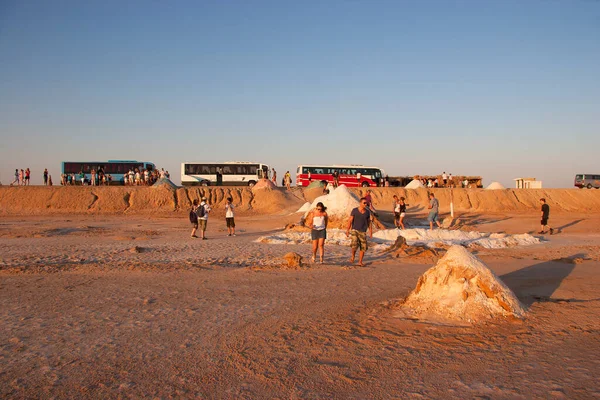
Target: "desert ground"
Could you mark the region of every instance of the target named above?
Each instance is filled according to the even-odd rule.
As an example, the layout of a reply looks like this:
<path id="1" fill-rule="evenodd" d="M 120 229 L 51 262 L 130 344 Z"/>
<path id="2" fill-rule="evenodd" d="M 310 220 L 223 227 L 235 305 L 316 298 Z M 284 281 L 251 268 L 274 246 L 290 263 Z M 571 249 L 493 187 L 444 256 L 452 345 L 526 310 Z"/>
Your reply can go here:
<path id="1" fill-rule="evenodd" d="M 429 257 L 397 258 L 374 248 L 368 251 L 363 269 L 349 263 L 350 248 L 327 244 L 324 264 L 305 263 L 304 268 L 285 269 L 283 256 L 290 251 L 300 254 L 306 262 L 310 257 L 310 244 L 264 244 L 256 239 L 278 232 L 300 219 L 296 209 L 319 194 L 306 191 L 231 189 L 80 188 L 2 188 L 0 195 L 0 398 L 300 398 L 377 399 L 398 398 L 581 399 L 600 398 L 600 191 L 587 190 L 503 191 L 459 190 L 452 194 L 460 230 L 514 234 L 528 233 L 540 239 L 540 244 L 493 249 L 470 248 L 514 293 L 527 311 L 524 318 L 497 318 L 466 324 L 405 317 L 395 305 L 413 290 L 420 276 L 437 262 Z M 391 194 L 406 195 L 410 205 L 407 222 L 422 220 L 426 214 L 426 190 L 374 189 L 373 198 L 384 222 L 389 223 Z M 205 194 L 215 207 L 209 218 L 206 241 L 189 238 L 188 204 Z M 228 238 L 221 205 L 229 193 L 237 206 L 237 236 Z M 548 198 L 555 235 L 539 235 L 539 196 Z M 448 191 L 437 190 L 443 216 L 448 216 Z"/>

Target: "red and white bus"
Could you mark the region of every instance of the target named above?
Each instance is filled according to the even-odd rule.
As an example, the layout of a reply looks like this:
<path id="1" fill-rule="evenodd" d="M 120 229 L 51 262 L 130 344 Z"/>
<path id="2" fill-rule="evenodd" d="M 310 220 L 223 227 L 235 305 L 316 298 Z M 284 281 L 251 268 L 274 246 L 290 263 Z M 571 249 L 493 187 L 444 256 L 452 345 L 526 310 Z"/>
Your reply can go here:
<path id="1" fill-rule="evenodd" d="M 383 183 L 384 171 L 378 167 L 369 167 L 361 165 L 299 165 L 297 169 L 296 178 L 296 185 L 305 187 L 316 181 L 320 181 L 324 183 L 333 183 L 333 175 L 335 171 L 339 174 L 339 184 L 349 187 L 370 187 L 381 186 Z"/>

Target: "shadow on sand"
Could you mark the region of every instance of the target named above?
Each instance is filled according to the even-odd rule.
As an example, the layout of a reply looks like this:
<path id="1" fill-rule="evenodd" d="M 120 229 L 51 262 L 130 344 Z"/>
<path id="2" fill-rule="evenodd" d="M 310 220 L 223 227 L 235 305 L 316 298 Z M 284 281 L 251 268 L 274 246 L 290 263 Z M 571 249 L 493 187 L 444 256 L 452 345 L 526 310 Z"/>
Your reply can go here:
<path id="1" fill-rule="evenodd" d="M 555 229 L 559 232 L 557 233 L 561 233 L 563 229 L 573 226 L 585 220 L 583 219 L 577 219 L 579 220 L 575 220 L 562 226 L 556 227 Z"/>
<path id="2" fill-rule="evenodd" d="M 568 262 L 550 261 L 546 261 L 500 276 L 500 279 L 512 290 L 522 303 L 528 307 L 537 302 L 584 302 L 597 301 L 600 299 L 561 299 L 552 296 L 559 287 L 564 279 L 570 275 L 576 265 Z M 568 259 L 582 258 L 586 256 L 578 253 Z"/>

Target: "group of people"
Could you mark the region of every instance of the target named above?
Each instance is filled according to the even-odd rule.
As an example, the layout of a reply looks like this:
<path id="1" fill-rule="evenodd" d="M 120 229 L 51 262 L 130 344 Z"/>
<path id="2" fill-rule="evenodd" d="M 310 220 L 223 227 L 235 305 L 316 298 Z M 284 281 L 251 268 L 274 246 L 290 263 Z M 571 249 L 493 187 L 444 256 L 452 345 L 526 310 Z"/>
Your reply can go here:
<path id="1" fill-rule="evenodd" d="M 199 230 L 201 240 L 207 240 L 206 232 L 208 221 L 208 216 L 212 209 L 208 203 L 206 197 L 202 197 L 200 203 L 197 198 L 193 200 L 192 207 L 189 216 L 192 227 L 191 238 L 199 238 L 196 234 Z M 235 231 L 234 206 L 232 197 L 228 197 L 226 200 L 225 209 L 225 220 L 228 233 L 228 236 L 236 236 Z"/>
<path id="2" fill-rule="evenodd" d="M 291 189 L 292 178 L 290 173 L 288 169 L 284 175 L 281 182 L 281 185 L 289 190 Z M 274 185 L 277 186 L 277 173 L 275 169 L 276 168 L 272 168 L 271 173 L 271 180 Z"/>
<path id="3" fill-rule="evenodd" d="M 167 178 L 165 179 L 170 179 L 170 175 L 169 172 L 164 170 L 164 168 L 151 170 L 134 168 L 129 170 L 129 172 L 124 174 L 124 185 L 129 186 L 150 186 L 160 179 Z"/>
<path id="4" fill-rule="evenodd" d="M 31 172 L 29 168 L 24 169 L 26 170 L 20 169 L 15 169 L 14 179 L 10 186 L 28 186 L 30 183 L 30 178 Z M 47 169 L 45 172 L 47 173 Z"/>

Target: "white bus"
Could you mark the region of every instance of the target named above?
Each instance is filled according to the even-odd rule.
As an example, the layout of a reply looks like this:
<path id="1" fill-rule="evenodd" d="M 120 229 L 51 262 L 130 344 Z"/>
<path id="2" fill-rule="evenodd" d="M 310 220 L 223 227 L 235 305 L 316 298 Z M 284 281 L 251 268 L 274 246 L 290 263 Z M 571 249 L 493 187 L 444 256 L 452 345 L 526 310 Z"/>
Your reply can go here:
<path id="1" fill-rule="evenodd" d="M 195 186 L 199 185 L 204 186 L 219 186 L 223 185 L 232 186 L 236 185 L 253 186 L 262 178 L 269 178 L 269 166 L 263 163 L 247 162 L 185 162 L 181 164 L 181 181 L 183 186 Z"/>

